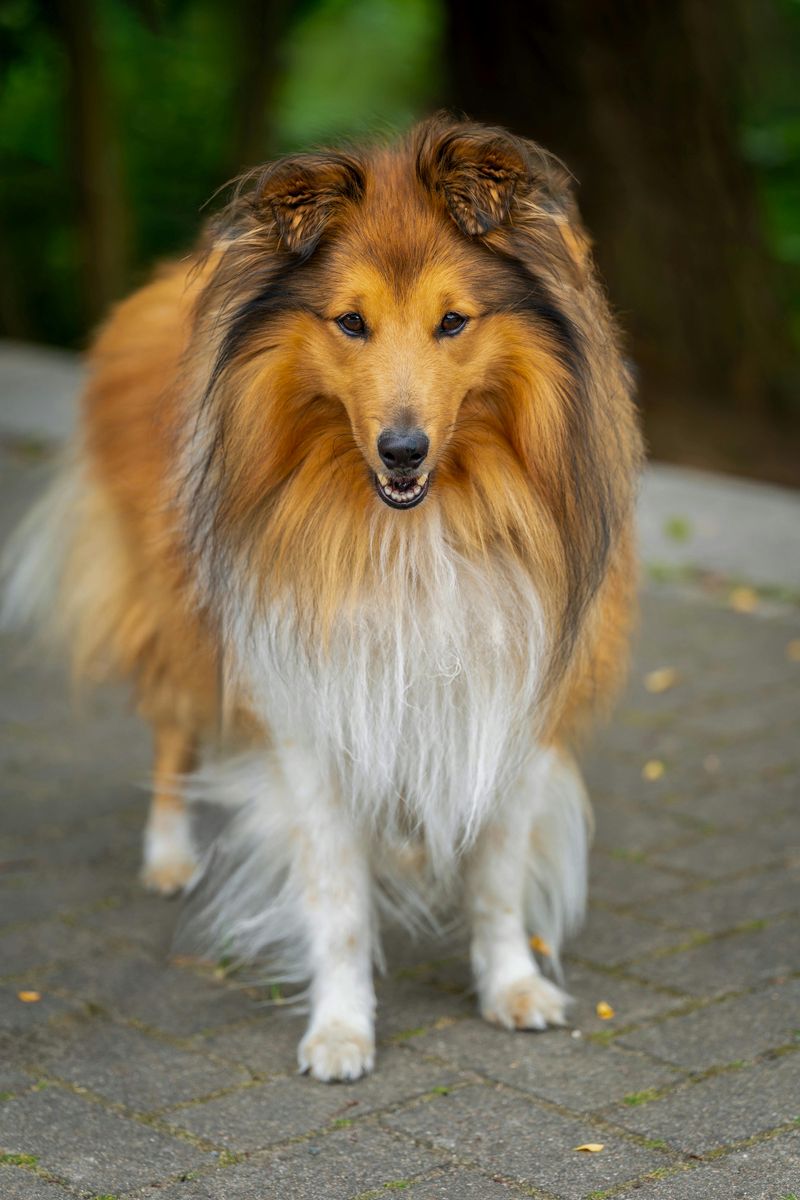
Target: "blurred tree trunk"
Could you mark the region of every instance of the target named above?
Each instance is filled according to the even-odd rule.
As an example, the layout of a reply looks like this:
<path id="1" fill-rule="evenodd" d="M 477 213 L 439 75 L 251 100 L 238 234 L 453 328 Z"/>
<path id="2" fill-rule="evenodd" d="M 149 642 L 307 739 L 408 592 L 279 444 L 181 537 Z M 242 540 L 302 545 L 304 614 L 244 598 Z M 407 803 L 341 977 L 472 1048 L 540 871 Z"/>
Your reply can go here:
<path id="1" fill-rule="evenodd" d="M 614 303 L 633 339 L 632 349 L 641 369 L 644 395 L 681 393 L 714 402 L 735 403 L 742 412 L 772 408 L 789 362 L 788 338 L 774 296 L 772 269 L 761 240 L 754 186 L 737 146 L 739 42 L 736 4 L 715 0 L 498 0 L 490 12 L 476 0 L 447 0 L 452 101 L 477 119 L 498 122 L 542 142 L 565 160 L 581 182 L 579 198 Z"/>
<path id="2" fill-rule="evenodd" d="M 232 58 L 234 75 L 233 118 L 230 171 L 235 173 L 264 161 L 272 151 L 272 103 L 280 73 L 280 51 L 284 35 L 298 7 L 296 0 L 240 0 L 234 5 L 231 16 L 234 39 Z"/>
<path id="3" fill-rule="evenodd" d="M 90 322 L 96 320 L 110 302 L 121 294 L 126 285 L 128 223 L 118 141 L 112 120 L 110 96 L 106 84 L 98 39 L 97 16 L 93 0 L 49 0 L 47 5 L 52 26 L 63 50 L 66 62 L 65 110 L 65 136 L 81 242 L 85 311 Z"/>

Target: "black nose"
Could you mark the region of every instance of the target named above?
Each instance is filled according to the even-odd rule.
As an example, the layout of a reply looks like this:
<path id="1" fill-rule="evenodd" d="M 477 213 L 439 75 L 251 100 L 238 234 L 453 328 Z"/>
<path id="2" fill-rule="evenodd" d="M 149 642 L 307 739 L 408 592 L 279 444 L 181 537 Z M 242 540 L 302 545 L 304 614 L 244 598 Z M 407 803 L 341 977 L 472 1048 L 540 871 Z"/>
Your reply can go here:
<path id="1" fill-rule="evenodd" d="M 419 467 L 427 455 L 429 447 L 429 438 L 421 429 L 409 430 L 386 429 L 380 434 L 377 441 L 377 446 L 381 459 L 389 470 L 397 470 L 409 468 L 415 469 Z"/>

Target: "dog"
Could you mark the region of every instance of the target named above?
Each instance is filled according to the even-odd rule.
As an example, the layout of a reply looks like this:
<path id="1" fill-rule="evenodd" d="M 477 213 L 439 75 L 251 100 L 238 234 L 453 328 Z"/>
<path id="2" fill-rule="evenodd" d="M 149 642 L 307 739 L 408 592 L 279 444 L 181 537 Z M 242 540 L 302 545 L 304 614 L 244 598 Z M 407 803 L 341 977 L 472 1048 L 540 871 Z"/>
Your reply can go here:
<path id="1" fill-rule="evenodd" d="M 607 708 L 623 677 L 637 590 L 632 516 L 642 453 L 630 378 L 564 168 L 539 146 L 509 133 L 438 114 L 395 141 L 283 157 L 244 176 L 190 258 L 167 266 L 114 310 L 94 342 L 80 428 L 70 461 L 11 546 L 6 620 L 33 618 L 70 646 L 78 676 L 129 679 L 155 740 L 154 791 L 144 838 L 143 883 L 166 895 L 192 885 L 194 911 L 211 944 L 243 960 L 270 960 L 274 978 L 306 981 L 311 1020 L 299 1047 L 299 1067 L 319 1080 L 354 1080 L 374 1063 L 374 965 L 380 964 L 379 917 L 389 914 L 414 927 L 458 910 L 468 925 L 477 1001 L 486 1020 L 513 1031 L 563 1024 L 568 996 L 539 970 L 529 937 L 546 941 L 557 981 L 559 944 L 583 918 L 590 811 L 573 751 L 583 731 Z M 237 809 L 200 870 L 186 800 L 197 795 L 228 801 Z"/>

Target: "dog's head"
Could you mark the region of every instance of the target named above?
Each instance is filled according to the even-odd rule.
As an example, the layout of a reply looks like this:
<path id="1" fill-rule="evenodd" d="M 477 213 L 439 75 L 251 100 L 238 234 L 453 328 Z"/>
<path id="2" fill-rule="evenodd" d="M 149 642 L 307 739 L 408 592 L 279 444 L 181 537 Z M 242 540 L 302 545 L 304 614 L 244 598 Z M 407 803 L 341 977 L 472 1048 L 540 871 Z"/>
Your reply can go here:
<path id="1" fill-rule="evenodd" d="M 536 575 L 555 608 L 578 618 L 602 576 L 610 544 L 630 502 L 638 443 L 624 370 L 604 299 L 596 281 L 565 169 L 538 147 L 503 131 L 436 116 L 395 145 L 290 156 L 250 174 L 217 225 L 194 345 L 215 355 L 207 373 L 208 460 L 201 465 L 197 512 L 209 506 L 227 539 L 258 539 L 265 569 L 294 581 L 317 569 L 316 592 L 329 594 L 332 608 L 345 577 L 365 581 L 370 576 L 372 530 L 391 539 L 426 529 L 429 514 L 440 517 L 450 543 L 469 556 L 499 545 Z"/>
<path id="2" fill-rule="evenodd" d="M 261 356 L 264 369 L 285 380 L 294 393 L 318 411 L 321 402 L 338 405 L 348 427 L 339 430 L 339 456 L 349 437 L 361 453 L 366 474 L 380 499 L 392 509 L 411 509 L 423 503 L 438 469 L 446 465 L 461 419 L 475 419 L 475 407 L 501 391 L 500 382 L 514 372 L 516 356 L 538 345 L 543 367 L 548 356 L 557 375 L 571 336 L 547 289 L 546 275 L 533 275 L 521 265 L 517 244 L 523 236 L 540 244 L 542 261 L 576 285 L 584 268 L 586 244 L 576 218 L 565 174 L 542 150 L 503 131 L 436 118 L 417 128 L 402 147 L 359 153 L 312 153 L 284 159 L 254 174 L 234 207 L 233 262 L 248 262 L 240 277 L 242 287 L 261 272 L 264 283 L 232 313 L 216 367 Z"/>

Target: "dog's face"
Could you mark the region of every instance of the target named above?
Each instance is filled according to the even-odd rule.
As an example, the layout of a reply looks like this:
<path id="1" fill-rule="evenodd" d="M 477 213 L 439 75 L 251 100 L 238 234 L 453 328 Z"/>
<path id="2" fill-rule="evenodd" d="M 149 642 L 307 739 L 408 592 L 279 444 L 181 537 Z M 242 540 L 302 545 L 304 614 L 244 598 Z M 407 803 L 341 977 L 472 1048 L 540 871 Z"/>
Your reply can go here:
<path id="1" fill-rule="evenodd" d="M 350 246 L 338 246 L 331 278 L 335 281 L 324 301 L 324 325 L 315 332 L 314 353 L 321 378 L 334 388 L 347 413 L 355 440 L 364 458 L 380 498 L 393 509 L 407 509 L 421 504 L 428 494 L 431 478 L 454 431 L 464 398 L 484 383 L 497 343 L 487 328 L 487 314 L 457 247 L 450 247 L 442 236 L 439 249 L 413 278 L 400 278 L 366 246 L 360 254 Z"/>
<path id="2" fill-rule="evenodd" d="M 514 346 L 524 345 L 527 358 L 537 338 L 549 347 L 552 332 L 535 321 L 536 290 L 508 256 L 490 246 L 491 235 L 504 231 L 516 193 L 524 194 L 529 169 L 514 141 L 483 130 L 479 136 L 434 129 L 413 155 L 378 154 L 367 165 L 343 155 L 312 155 L 284 161 L 268 171 L 256 194 L 256 211 L 273 226 L 289 264 L 274 300 L 281 341 L 294 355 L 290 387 L 339 404 L 375 492 L 390 509 L 412 509 L 424 503 L 433 480 L 454 459 L 448 452 L 468 400 L 492 391 L 513 366 Z"/>

